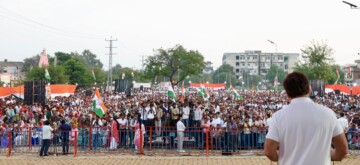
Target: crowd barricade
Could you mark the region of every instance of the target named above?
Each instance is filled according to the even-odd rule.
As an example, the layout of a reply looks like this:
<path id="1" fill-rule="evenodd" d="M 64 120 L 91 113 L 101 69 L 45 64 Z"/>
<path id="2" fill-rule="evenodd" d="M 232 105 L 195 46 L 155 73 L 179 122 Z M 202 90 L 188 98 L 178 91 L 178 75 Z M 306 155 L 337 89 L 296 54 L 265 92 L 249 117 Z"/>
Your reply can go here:
<path id="1" fill-rule="evenodd" d="M 41 128 L 22 128 L 20 129 L 13 129 L 5 134 L 0 135 L 2 137 L 0 140 L 2 145 L 0 149 L 1 155 L 6 156 L 26 154 L 32 154 L 39 155 L 40 151 L 43 141 L 43 137 Z M 51 134 L 50 145 L 48 151 L 48 155 L 58 155 L 62 154 L 67 155 L 71 155 L 76 154 L 77 148 L 77 143 L 74 143 L 76 137 L 70 135 L 75 135 L 76 131 L 64 132 L 66 131 L 54 131 L 52 135 Z M 70 136 L 67 138 L 63 138 L 62 133 L 66 133 L 65 137 Z M 6 143 L 3 142 L 6 141 Z"/>
<path id="2" fill-rule="evenodd" d="M 123 154 L 132 155 L 143 154 L 147 155 L 156 154 L 172 154 L 211 155 L 263 155 L 263 152 L 267 128 L 263 127 L 252 128 L 245 131 L 243 129 L 231 130 L 222 129 L 218 128 L 205 131 L 201 128 L 195 127 L 188 127 L 183 133 L 183 147 L 179 150 L 179 138 L 178 133 L 175 127 L 146 127 L 145 130 L 132 130 L 132 129 L 112 131 L 110 127 L 102 127 L 94 128 L 88 127 L 86 128 L 79 128 L 70 132 L 54 131 L 51 137 L 51 143 L 48 152 L 49 155 L 60 155 L 64 154 L 72 156 L 94 154 Z M 0 133 L 0 156 L 7 156 L 27 154 L 39 155 L 42 144 L 42 133 L 41 128 L 20 128 Z M 349 132 L 346 133 L 349 144 L 349 149 L 352 155 L 360 155 L 360 139 L 355 132 Z M 69 136 L 68 141 L 64 141 L 63 136 Z M 68 152 L 62 150 L 68 145 L 69 147 Z"/>

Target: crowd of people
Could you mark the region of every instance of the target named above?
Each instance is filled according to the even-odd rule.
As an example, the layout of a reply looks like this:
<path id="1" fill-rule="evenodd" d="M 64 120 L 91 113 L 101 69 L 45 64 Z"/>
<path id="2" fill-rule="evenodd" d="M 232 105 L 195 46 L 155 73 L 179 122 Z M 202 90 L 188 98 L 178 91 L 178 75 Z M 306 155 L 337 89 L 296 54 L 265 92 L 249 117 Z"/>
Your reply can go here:
<path id="1" fill-rule="evenodd" d="M 233 91 L 207 89 L 209 96 L 205 98 L 197 95 L 197 89 L 187 89 L 187 97 L 182 102 L 180 94 L 176 100 L 167 98 L 167 91 L 147 89 L 143 91 L 135 90 L 130 97 L 122 93 L 112 93 L 101 91 L 102 100 L 107 110 L 104 116 L 98 116 L 93 111 L 93 96 L 86 95 L 85 90 L 80 90 L 75 94 L 68 97 L 57 97 L 47 100 L 45 105 L 38 104 L 30 105 L 25 105 L 21 99 L 10 97 L 0 99 L 0 139 L 2 147 L 7 146 L 6 141 L 10 131 L 13 138 L 13 147 L 26 143 L 26 136 L 31 136 L 33 146 L 42 142 L 45 136 L 42 131 L 44 125 L 48 125 L 54 130 L 51 137 L 46 136 L 53 144 L 63 144 L 63 153 L 67 155 L 70 145 L 76 141 L 79 148 L 86 148 L 91 144 L 92 149 L 107 148 L 111 150 L 133 148 L 138 149 L 150 140 L 150 132 L 156 142 L 174 145 L 177 138 L 179 151 L 184 152 L 182 146 L 184 139 L 194 142 L 193 147 L 202 149 L 205 147 L 206 135 L 210 139 L 212 147 L 235 151 L 241 149 L 263 148 L 267 127 L 273 113 L 288 105 L 290 101 L 285 93 L 281 91 L 248 91 L 240 90 L 243 99 L 234 98 Z M 351 96 L 344 94 L 327 93 L 323 96 L 316 96 L 313 100 L 330 108 L 338 115 L 340 123 L 346 134 L 349 145 L 355 148 L 360 147 L 360 139 L 359 135 L 360 127 L 360 101 L 358 96 Z M 41 154 L 46 156 L 47 152 L 46 146 Z M 175 134 L 176 130 L 185 134 Z"/>

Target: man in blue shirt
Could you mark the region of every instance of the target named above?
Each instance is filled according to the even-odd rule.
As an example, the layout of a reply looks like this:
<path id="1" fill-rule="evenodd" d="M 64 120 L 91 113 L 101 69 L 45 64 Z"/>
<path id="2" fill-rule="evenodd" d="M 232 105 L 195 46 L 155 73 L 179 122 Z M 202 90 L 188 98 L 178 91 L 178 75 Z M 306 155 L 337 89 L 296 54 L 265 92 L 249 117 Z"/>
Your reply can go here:
<path id="1" fill-rule="evenodd" d="M 69 137 L 71 129 L 71 126 L 64 121 L 66 120 L 62 120 L 61 123 L 61 127 L 60 125 L 59 129 L 61 132 L 62 147 L 63 151 L 63 155 L 65 155 L 69 153 Z"/>

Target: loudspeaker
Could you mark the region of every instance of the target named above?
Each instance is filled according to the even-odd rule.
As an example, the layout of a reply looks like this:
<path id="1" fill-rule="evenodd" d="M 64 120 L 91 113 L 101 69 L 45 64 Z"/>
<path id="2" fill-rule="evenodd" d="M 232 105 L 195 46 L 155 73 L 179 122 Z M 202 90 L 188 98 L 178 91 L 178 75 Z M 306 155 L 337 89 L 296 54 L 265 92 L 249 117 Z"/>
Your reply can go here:
<path id="1" fill-rule="evenodd" d="M 116 79 L 115 82 L 115 91 L 118 92 L 124 92 L 130 88 L 131 90 L 132 86 L 132 80 Z"/>
<path id="2" fill-rule="evenodd" d="M 34 104 L 35 103 L 39 103 L 43 105 L 41 106 L 45 106 L 46 96 L 46 91 L 45 86 L 46 82 L 43 80 L 38 80 L 36 81 L 30 81 L 24 82 L 24 100 L 25 104 L 30 105 Z"/>
<path id="3" fill-rule="evenodd" d="M 145 90 L 144 89 L 143 85 L 141 85 L 140 88 L 141 91 Z"/>
<path id="4" fill-rule="evenodd" d="M 335 92 L 334 90 L 335 94 L 340 94 L 340 90 L 335 90 Z"/>
<path id="5" fill-rule="evenodd" d="M 127 88 L 127 90 L 125 90 L 126 97 L 127 96 L 131 96 L 131 88 Z"/>

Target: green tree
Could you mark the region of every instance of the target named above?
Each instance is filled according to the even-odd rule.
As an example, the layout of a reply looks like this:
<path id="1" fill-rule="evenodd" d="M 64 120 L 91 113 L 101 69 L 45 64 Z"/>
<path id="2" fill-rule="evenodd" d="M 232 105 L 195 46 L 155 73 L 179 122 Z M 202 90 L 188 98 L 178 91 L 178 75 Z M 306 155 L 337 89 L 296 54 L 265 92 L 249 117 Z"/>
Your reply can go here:
<path id="1" fill-rule="evenodd" d="M 267 80 L 269 80 L 269 82 L 273 83 L 274 80 L 277 75 L 277 77 L 279 83 L 283 82 L 284 78 L 285 80 L 286 75 L 285 71 L 282 69 L 277 65 L 272 65 L 270 68 L 270 69 L 266 76 Z"/>
<path id="2" fill-rule="evenodd" d="M 40 59 L 40 55 L 37 55 L 27 58 L 24 59 L 24 64 L 22 70 L 22 72 L 26 72 L 30 70 L 30 69 L 35 67 L 38 66 L 39 61 Z"/>
<path id="3" fill-rule="evenodd" d="M 311 45 L 306 46 L 302 49 L 301 50 L 302 54 L 302 58 L 296 65 L 294 69 L 297 71 L 304 73 L 309 79 L 324 80 L 328 83 L 332 83 L 331 82 L 334 76 L 334 74 L 331 69 L 331 65 L 333 64 L 333 59 L 332 57 L 333 53 L 333 49 L 330 47 L 325 43 L 321 43 L 313 41 L 312 40 Z"/>
<path id="4" fill-rule="evenodd" d="M 107 76 L 106 72 L 105 72 L 102 70 L 98 68 L 94 68 L 96 69 L 93 69 L 96 79 L 95 83 L 96 82 L 97 84 L 101 84 L 107 81 Z M 93 78 L 92 77 L 92 81 L 94 81 Z"/>
<path id="5" fill-rule="evenodd" d="M 177 45 L 174 47 L 166 50 L 166 49 L 161 48 L 155 51 L 155 56 L 149 56 L 146 61 L 147 63 L 146 68 L 146 72 L 153 72 L 153 77 L 158 76 L 163 76 L 167 77 L 173 86 L 178 84 L 184 80 L 185 80 L 187 76 L 195 75 L 199 75 L 205 67 L 204 57 L 197 51 L 193 50 L 186 50 L 182 45 Z"/>
<path id="6" fill-rule="evenodd" d="M 81 54 L 82 55 L 78 56 L 81 60 L 84 65 L 89 69 L 97 68 L 102 69 L 103 65 L 101 61 L 98 58 L 97 60 L 97 56 L 89 50 L 85 49 Z"/>
<path id="7" fill-rule="evenodd" d="M 56 66 L 50 65 L 48 68 L 49 73 L 51 78 L 50 83 L 53 84 L 62 84 L 68 82 L 69 79 L 65 72 L 64 68 L 60 66 Z M 40 68 L 37 66 L 36 65 L 33 69 L 27 72 L 26 73 L 26 79 L 27 81 L 36 80 L 46 80 L 45 75 L 45 68 Z"/>
<path id="8" fill-rule="evenodd" d="M 63 52 L 55 52 L 55 55 L 57 59 L 57 65 L 63 65 L 64 63 L 72 58 L 72 54 L 67 53 Z"/>
<path id="9" fill-rule="evenodd" d="M 86 68 L 78 59 L 72 58 L 64 63 L 64 66 L 65 72 L 69 77 L 69 81 L 71 84 L 75 84 L 77 83 L 80 85 L 89 85 L 93 84 L 93 78 L 90 71 L 86 69 Z"/>
<path id="10" fill-rule="evenodd" d="M 234 69 L 231 65 L 227 64 L 223 64 L 217 69 L 216 69 L 212 75 L 213 82 L 220 83 L 222 83 L 227 82 L 228 84 L 226 85 L 230 85 L 229 83 L 230 82 L 232 86 L 236 86 L 237 80 L 236 75 L 235 77 Z"/>

